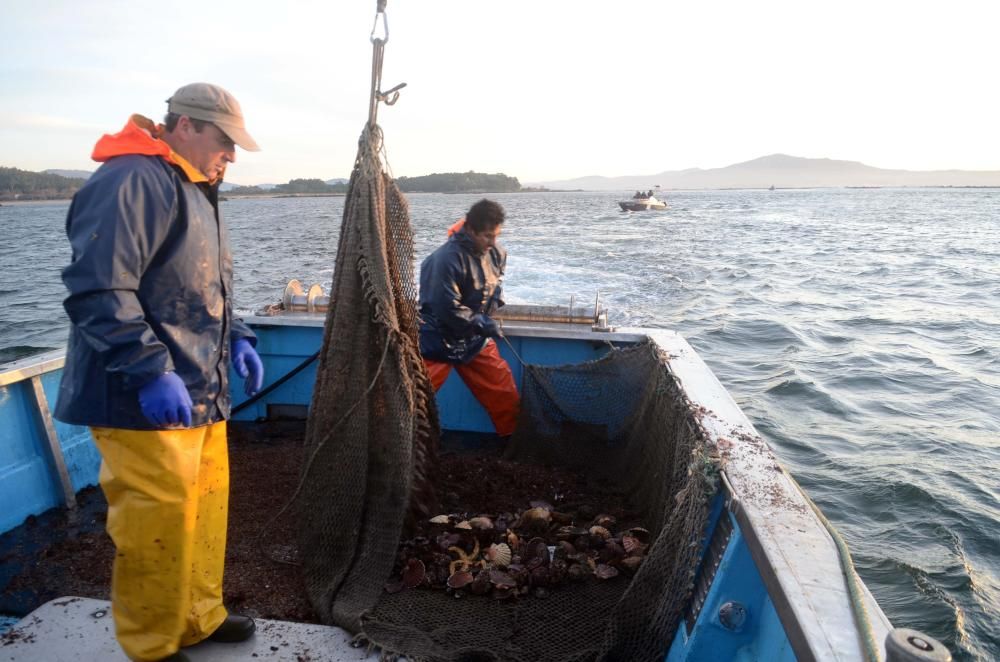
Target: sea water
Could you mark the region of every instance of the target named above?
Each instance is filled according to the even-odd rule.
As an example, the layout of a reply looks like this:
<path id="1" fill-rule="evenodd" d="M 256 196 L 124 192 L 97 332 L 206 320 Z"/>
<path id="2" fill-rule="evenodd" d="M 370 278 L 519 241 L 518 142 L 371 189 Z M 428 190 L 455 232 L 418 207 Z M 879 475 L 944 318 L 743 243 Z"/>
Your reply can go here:
<path id="1" fill-rule="evenodd" d="M 574 192 L 495 195 L 509 213 L 500 241 L 510 251 L 505 288 L 507 302 L 591 305 L 599 292 L 612 324 L 678 329 L 701 354 L 785 465 L 845 536 L 860 574 L 894 624 L 922 630 L 946 643 L 957 659 L 1000 660 L 1000 210 L 1000 189 L 818 189 L 812 190 L 670 192 L 667 212 L 620 212 L 616 202 L 632 193 Z M 223 203 L 234 252 L 236 307 L 249 312 L 278 301 L 289 278 L 330 288 L 344 198 L 232 199 Z M 60 270 L 70 259 L 63 226 L 68 202 L 0 206 L 0 362 L 63 345 L 67 335 Z M 447 229 L 481 195 L 409 195 L 418 261 L 443 240 Z"/>

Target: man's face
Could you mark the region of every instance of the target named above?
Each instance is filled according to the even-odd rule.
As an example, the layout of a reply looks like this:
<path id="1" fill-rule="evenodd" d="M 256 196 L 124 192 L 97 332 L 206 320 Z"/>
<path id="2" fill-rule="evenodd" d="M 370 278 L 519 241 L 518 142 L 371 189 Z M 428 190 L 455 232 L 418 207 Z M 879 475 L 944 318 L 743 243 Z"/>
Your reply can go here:
<path id="1" fill-rule="evenodd" d="M 206 124 L 199 133 L 189 119 L 185 116 L 180 119 L 177 127 L 181 139 L 175 149 L 184 158 L 213 182 L 221 178 L 224 174 L 227 164 L 236 162 L 235 145 L 221 129 L 211 123 Z"/>
<path id="2" fill-rule="evenodd" d="M 497 240 L 502 230 L 502 225 L 497 225 L 493 227 L 484 229 L 482 232 L 476 232 L 470 228 L 467 228 L 467 232 L 472 239 L 477 253 L 482 254 L 486 252 L 491 248 L 495 246 Z"/>

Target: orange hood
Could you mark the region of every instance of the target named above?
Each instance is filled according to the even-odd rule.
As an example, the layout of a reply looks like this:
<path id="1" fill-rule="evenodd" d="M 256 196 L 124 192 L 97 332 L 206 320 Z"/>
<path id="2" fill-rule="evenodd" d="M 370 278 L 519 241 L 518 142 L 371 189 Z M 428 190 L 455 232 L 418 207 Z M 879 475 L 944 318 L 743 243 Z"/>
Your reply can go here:
<path id="1" fill-rule="evenodd" d="M 139 114 L 133 114 L 121 131 L 115 134 L 106 134 L 99 139 L 95 146 L 91 157 L 94 161 L 103 162 L 117 156 L 136 154 L 137 155 L 160 156 L 170 163 L 179 167 L 192 182 L 208 182 L 208 178 L 172 149 L 162 138 L 164 127 Z"/>
<path id="2" fill-rule="evenodd" d="M 154 124 L 151 120 L 135 113 L 129 119 L 123 130 L 115 134 L 106 134 L 99 139 L 94 148 L 92 155 L 93 161 L 104 162 L 116 156 L 134 154 L 160 156 L 172 162 L 171 156 L 172 151 L 169 145 L 160 138 L 163 128 Z"/>

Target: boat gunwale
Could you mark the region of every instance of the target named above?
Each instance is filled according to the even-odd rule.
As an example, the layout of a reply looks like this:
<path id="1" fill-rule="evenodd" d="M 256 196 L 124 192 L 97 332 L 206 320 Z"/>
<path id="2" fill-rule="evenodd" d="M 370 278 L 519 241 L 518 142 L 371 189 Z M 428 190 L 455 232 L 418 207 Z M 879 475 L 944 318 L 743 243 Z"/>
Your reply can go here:
<path id="1" fill-rule="evenodd" d="M 636 343 L 649 339 L 658 347 L 694 409 L 708 441 L 727 461 L 722 469 L 728 494 L 727 507 L 738 523 L 796 657 L 801 660 L 863 660 L 865 655 L 842 570 L 838 548 L 802 492 L 778 462 L 773 451 L 700 356 L 680 333 L 667 329 L 624 327 L 599 332 L 581 325 L 520 322 L 504 324 L 506 336 L 581 340 L 616 343 Z M 253 317 L 243 320 L 252 326 L 324 326 L 325 315 L 314 313 L 282 314 L 271 317 Z M 859 581 L 875 639 L 880 649 L 892 625 L 860 577 Z"/>
<path id="2" fill-rule="evenodd" d="M 66 350 L 63 348 L 36 354 L 7 363 L 0 364 L 0 388 L 24 381 L 36 376 L 62 368 L 65 363 Z"/>
<path id="3" fill-rule="evenodd" d="M 667 330 L 628 328 L 620 330 L 628 334 L 645 333 L 666 355 L 667 362 L 694 407 L 700 412 L 697 417 L 708 439 L 726 460 L 722 469 L 727 494 L 726 509 L 734 515 L 798 660 L 864 660 L 865 653 L 853 612 L 837 546 L 800 489 L 777 460 L 774 453 L 705 362 L 680 334 Z M 892 625 L 864 583 L 858 578 L 875 641 L 881 650 Z"/>
<path id="4" fill-rule="evenodd" d="M 722 469 L 727 509 L 736 518 L 797 659 L 864 659 L 836 545 L 804 495 L 777 461 L 772 449 L 759 434 L 719 380 L 682 335 L 669 329 L 626 327 L 599 332 L 582 325 L 523 322 L 509 323 L 503 327 L 508 337 L 546 338 L 632 344 L 650 339 L 661 352 L 695 410 L 707 442 L 719 450 L 726 461 Z M 63 368 L 66 349 L 49 351 L 0 365 L 0 388 Z M 284 313 L 276 316 L 245 316 L 244 321 L 252 327 L 324 327 L 326 315 L 314 313 Z M 892 626 L 864 583 L 859 579 L 875 638 L 880 648 Z"/>

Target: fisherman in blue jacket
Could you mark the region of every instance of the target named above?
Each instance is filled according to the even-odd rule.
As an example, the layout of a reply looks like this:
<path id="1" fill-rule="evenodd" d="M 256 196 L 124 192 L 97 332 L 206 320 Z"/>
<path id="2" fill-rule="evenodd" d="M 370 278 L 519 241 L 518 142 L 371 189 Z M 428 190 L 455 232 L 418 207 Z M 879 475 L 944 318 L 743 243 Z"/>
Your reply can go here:
<path id="1" fill-rule="evenodd" d="M 251 395 L 262 387 L 263 370 L 252 331 L 232 314 L 232 261 L 217 195 L 227 165 L 236 161 L 235 145 L 252 152 L 260 149 L 247 132 L 239 103 L 229 92 L 212 84 L 196 83 L 182 87 L 170 98 L 164 126 L 134 114 L 120 133 L 100 138 L 91 157 L 103 164 L 74 197 L 65 222 L 73 257 L 62 276 L 69 293 L 64 305 L 72 324 L 55 417 L 64 422 L 89 426 L 103 460 L 99 479 L 108 501 L 107 529 L 116 546 L 112 585 L 112 609 L 119 643 L 131 660 L 187 660 L 180 648 L 207 639 L 230 642 L 246 640 L 256 630 L 252 618 L 228 614 L 222 602 L 229 482 L 226 423 L 230 413 L 228 374 L 230 361 Z"/>
<path id="2" fill-rule="evenodd" d="M 497 241 L 506 216 L 502 206 L 494 201 L 484 199 L 473 205 L 465 216 L 450 228 L 448 240 L 422 262 L 420 274 L 420 347 L 433 387 L 439 390 L 453 367 L 489 415 L 499 436 L 508 438 L 516 427 L 520 402 L 510 367 L 499 354 L 495 341 L 502 337 L 501 326 L 491 317 L 502 304 L 502 283 L 508 253 Z"/>

